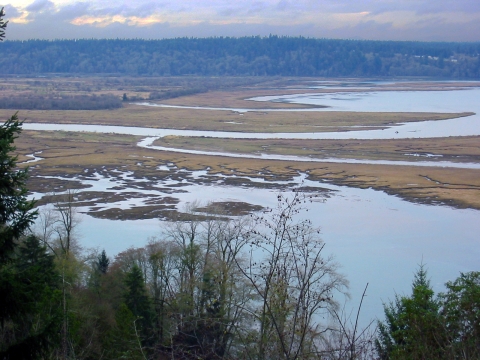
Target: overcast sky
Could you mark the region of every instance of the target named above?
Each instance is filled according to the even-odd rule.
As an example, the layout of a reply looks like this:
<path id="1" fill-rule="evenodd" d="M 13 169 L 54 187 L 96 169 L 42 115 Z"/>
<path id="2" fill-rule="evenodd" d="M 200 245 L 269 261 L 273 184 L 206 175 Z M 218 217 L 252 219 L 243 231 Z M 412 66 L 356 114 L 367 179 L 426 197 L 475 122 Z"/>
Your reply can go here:
<path id="1" fill-rule="evenodd" d="M 267 35 L 271 34 L 308 37 L 386 40 L 453 41 L 480 41 L 480 0 L 192 0 L 88 0 L 84 1 L 62 0 L 3 0 L 6 14 L 5 19 L 9 20 L 6 36 L 10 40 L 27 39 L 119 38 L 139 38 L 156 39 L 178 37 L 238 36 Z"/>

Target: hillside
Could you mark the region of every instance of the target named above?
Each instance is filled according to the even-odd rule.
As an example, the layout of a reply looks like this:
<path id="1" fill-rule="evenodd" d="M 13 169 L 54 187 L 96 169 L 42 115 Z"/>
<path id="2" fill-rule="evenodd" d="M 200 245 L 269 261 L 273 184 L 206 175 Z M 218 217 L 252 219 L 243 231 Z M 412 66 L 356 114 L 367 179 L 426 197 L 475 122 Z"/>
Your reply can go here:
<path id="1" fill-rule="evenodd" d="M 461 79 L 480 79 L 480 43 L 452 43 L 339 40 L 268 36 L 270 37 L 214 38 L 184 38 L 157 40 L 132 40 L 108 39 L 100 40 L 6 41 L 0 44 L 0 75 L 37 74 L 116 74 L 150 76 L 275 76 L 378 77 L 413 76 Z"/>

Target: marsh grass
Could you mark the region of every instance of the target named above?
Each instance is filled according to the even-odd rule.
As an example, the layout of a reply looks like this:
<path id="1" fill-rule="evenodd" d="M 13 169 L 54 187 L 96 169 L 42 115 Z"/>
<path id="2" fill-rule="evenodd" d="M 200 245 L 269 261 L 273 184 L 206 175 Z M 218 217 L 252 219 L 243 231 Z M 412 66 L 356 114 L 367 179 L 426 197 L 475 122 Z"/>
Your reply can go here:
<path id="1" fill-rule="evenodd" d="M 455 137 L 428 139 L 400 139 L 378 140 L 346 140 L 278 139 L 235 139 L 198 137 L 166 136 L 155 141 L 153 145 L 182 149 L 188 149 L 246 154 L 267 154 L 286 155 L 309 156 L 315 158 L 337 158 L 371 160 L 416 161 L 425 161 L 427 157 L 429 161 L 476 162 L 480 162 L 480 136 L 462 137 Z"/>
<path id="2" fill-rule="evenodd" d="M 32 164 L 29 188 L 33 191 L 41 190 L 36 188 L 36 175 L 43 175 L 72 177 L 78 175 L 91 176 L 96 172 L 132 171 L 134 177 L 139 179 L 146 178 L 155 183 L 166 177 L 175 177 L 175 173 L 158 171 L 158 166 L 173 163 L 179 168 L 191 171 L 209 169 L 208 174 L 236 175 L 235 182 L 240 187 L 249 182 L 241 177 L 261 177 L 270 180 L 290 180 L 300 172 L 308 172 L 310 179 L 324 181 L 361 188 L 374 188 L 419 203 L 447 204 L 455 207 L 480 209 L 480 171 L 472 169 L 434 168 L 426 168 L 411 166 L 370 165 L 358 164 L 310 163 L 233 158 L 184 154 L 151 150 L 137 147 L 136 142 L 139 138 L 134 136 L 98 134 L 24 131 L 22 135 L 17 141 L 17 152 L 22 156 L 41 150 L 44 160 Z M 477 138 L 473 137 L 462 146 L 473 147 Z M 449 145 L 452 152 L 455 148 L 454 139 L 444 139 Z M 441 146 L 437 139 L 433 139 L 431 146 Z"/>
<path id="3" fill-rule="evenodd" d="M 307 163 L 181 154 L 173 152 L 163 152 L 136 147 L 140 137 L 123 135 L 50 131 L 46 132 L 24 131 L 16 143 L 20 162 L 30 160 L 26 155 L 41 151 L 42 160 L 31 164 L 29 187 L 33 191 L 45 192 L 64 189 L 68 186 L 81 187 L 80 182 L 59 180 L 49 181 L 36 177 L 48 175 L 69 177 L 92 176 L 96 172 L 113 174 L 117 171 L 132 171 L 134 178 L 145 178 L 155 182 L 181 176 L 174 171 L 166 172 L 157 168 L 170 162 L 180 169 L 195 170 L 209 169 L 208 174 L 237 175 L 236 179 L 227 177 L 227 182 L 240 186 L 249 186 L 248 177 L 261 177 L 270 180 L 288 180 L 302 172 L 308 172 L 310 178 L 354 187 L 379 189 L 415 202 L 448 204 L 460 208 L 468 207 L 480 209 L 480 171 L 471 169 L 427 168 L 408 166 L 320 163 Z M 321 111 L 311 112 L 275 112 L 253 111 L 242 114 L 232 111 L 218 111 L 149 107 L 125 103 L 123 108 L 114 110 L 62 110 L 54 111 L 22 110 L 18 116 L 28 122 L 114 125 L 180 129 L 252 132 L 290 132 L 347 131 L 352 126 L 388 126 L 401 122 L 447 119 L 471 114 L 401 113 L 366 113 Z M 147 98 L 152 91 L 171 91 L 205 84 L 208 92 L 166 100 L 165 103 L 192 106 L 259 108 L 271 107 L 292 107 L 292 104 L 273 103 L 269 104 L 245 100 L 255 96 L 330 91 L 321 89 L 313 90 L 305 87 L 305 79 L 269 78 L 238 79 L 190 78 L 7 78 L 0 87 L 0 96 L 25 93 L 52 94 L 111 94 Z M 360 159 L 419 160 L 424 158 L 404 155 L 410 153 L 444 155 L 440 160 L 459 161 L 479 161 L 480 154 L 479 137 L 403 140 L 300 140 L 244 140 L 167 137 L 159 145 L 231 152 L 285 154 L 320 157 L 339 157 Z M 375 87 L 375 91 L 387 90 L 442 90 L 479 85 L 474 83 L 405 83 Z M 13 110 L 0 110 L 0 117 L 9 118 Z M 341 91 L 361 91 L 349 88 Z"/>

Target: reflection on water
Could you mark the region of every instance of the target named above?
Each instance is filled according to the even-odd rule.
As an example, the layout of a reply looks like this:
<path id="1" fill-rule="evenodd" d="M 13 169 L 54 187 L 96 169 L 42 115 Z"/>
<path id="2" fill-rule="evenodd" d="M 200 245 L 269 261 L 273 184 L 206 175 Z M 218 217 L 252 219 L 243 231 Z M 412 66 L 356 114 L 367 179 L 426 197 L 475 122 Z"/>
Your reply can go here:
<path id="1" fill-rule="evenodd" d="M 433 167 L 446 167 L 472 169 L 480 169 L 480 163 L 465 163 L 445 161 L 401 161 L 379 160 L 353 159 L 331 158 L 320 158 L 289 155 L 267 154 L 249 154 L 233 153 L 213 151 L 207 151 L 188 149 L 182 149 L 158 146 L 152 145 L 158 137 L 147 138 L 139 142 L 137 146 L 155 150 L 182 153 L 199 155 L 220 156 L 235 158 L 245 158 L 252 159 L 275 160 L 309 162 L 332 163 L 364 164 L 385 165 L 408 166 Z M 404 154 L 419 157 L 440 157 L 443 155 L 436 155 Z"/>
<path id="2" fill-rule="evenodd" d="M 222 156 L 240 158 L 257 158 L 269 160 L 284 160 L 308 162 L 322 162 L 389 165 L 424 166 L 463 168 L 479 169 L 480 165 L 475 163 L 467 163 L 440 161 L 433 162 L 421 161 L 410 162 L 406 161 L 372 160 L 328 158 L 319 159 L 291 155 L 253 154 L 244 154 L 171 148 L 151 145 L 156 139 L 170 135 L 221 138 L 250 139 L 373 139 L 387 139 L 391 136 L 398 138 L 408 137 L 414 132 L 416 137 L 443 137 L 447 129 L 461 130 L 460 132 L 451 130 L 454 135 L 476 135 L 477 128 L 480 135 L 480 122 L 472 121 L 470 116 L 465 118 L 437 121 L 427 121 L 415 123 L 409 123 L 383 130 L 371 130 L 344 132 L 300 133 L 252 133 L 207 131 L 164 129 L 94 125 L 46 124 L 27 123 L 22 126 L 28 130 L 47 130 L 84 131 L 149 136 L 138 143 L 139 146 L 149 148 L 154 150 L 203 155 Z M 466 126 L 460 126 L 465 122 Z"/>
<path id="3" fill-rule="evenodd" d="M 190 136 L 201 136 L 221 138 L 244 138 L 269 139 L 273 138 L 296 139 L 367 139 L 420 138 L 480 135 L 480 88 L 465 90 L 431 91 L 390 91 L 338 94 L 312 94 L 260 97 L 255 99 L 259 101 L 285 101 L 315 105 L 329 105 L 328 111 L 398 112 L 442 112 L 451 113 L 474 112 L 475 115 L 454 119 L 446 120 L 414 122 L 403 124 L 393 124 L 390 128 L 383 130 L 365 130 L 341 132 L 301 133 L 252 133 L 157 129 L 133 127 L 86 125 L 34 124 L 28 123 L 24 125 L 24 129 L 45 130 L 91 131 L 148 136 L 165 136 L 169 135 Z M 208 108 L 195 107 L 195 109 L 232 110 L 238 111 L 240 109 Z M 315 111 L 326 111 L 318 108 L 306 110 Z M 290 109 L 278 109 L 275 111 L 293 111 Z M 349 101 L 356 98 L 360 101 Z"/>
<path id="4" fill-rule="evenodd" d="M 300 215 L 310 218 L 316 226 L 321 226 L 323 239 L 326 243 L 325 252 L 335 254 L 350 282 L 354 305 L 358 302 L 366 282 L 370 284 L 362 315 L 363 323 L 373 316 L 382 316 L 382 302 L 394 298 L 394 291 L 401 294 L 409 292 L 413 274 L 417 265 L 422 262 L 427 264 L 435 291 L 441 290 L 444 283 L 457 277 L 460 271 L 478 270 L 480 251 L 478 236 L 480 232 L 479 211 L 454 209 L 444 206 L 421 205 L 410 203 L 380 191 L 343 187 L 307 180 L 303 174 L 294 181 L 297 185 L 303 180 L 305 186 L 324 187 L 335 192 L 323 203 L 311 203 L 309 211 Z M 131 134 L 152 137 L 139 144 L 148 147 L 153 138 L 169 135 L 225 137 L 238 138 L 370 139 L 480 135 L 480 122 L 478 114 L 465 118 L 404 124 L 384 130 L 298 134 L 263 134 L 191 131 L 122 127 L 94 126 L 90 125 L 24 124 L 25 129 L 113 132 L 121 134 Z M 287 101 L 330 106 L 329 111 L 375 111 L 480 112 L 480 89 L 458 91 L 400 92 L 372 92 L 315 96 L 295 95 L 255 98 L 262 101 Z M 147 237 L 161 233 L 162 222 L 155 220 L 122 221 L 102 220 L 85 216 L 81 225 L 82 241 L 85 247 L 105 248 L 110 257 L 130 246 L 140 246 L 145 245 Z M 276 190 L 210 183 L 196 184 L 191 180 L 209 176 L 204 172 L 184 173 L 190 177 L 180 187 L 184 192 L 168 195 L 179 199 L 179 205 L 198 199 L 205 201 L 241 201 L 263 206 L 274 206 L 276 198 Z M 112 188 L 120 183 L 125 186 L 121 176 L 113 180 L 98 176 L 91 179 L 83 179 L 93 186 L 87 190 L 118 191 Z M 142 190 L 137 180 L 131 179 L 129 174 L 123 174 L 129 185 L 123 191 L 143 192 L 146 198 L 154 193 L 163 194 L 161 189 Z M 158 168 L 162 171 L 177 172 L 170 163 Z M 137 199 L 133 202 L 117 204 L 123 206 L 137 206 L 143 199 Z M 159 188 L 172 183 L 158 183 Z M 325 111 L 318 108 L 309 111 Z M 249 179 L 254 182 L 263 179 Z"/>
<path id="5" fill-rule="evenodd" d="M 322 236 L 326 243 L 325 252 L 334 254 L 351 282 L 351 292 L 354 301 L 358 301 L 364 286 L 369 281 L 369 289 L 363 312 L 364 321 L 374 316 L 381 316 L 381 302 L 394 297 L 394 290 L 400 293 L 409 291 L 413 273 L 417 265 L 423 261 L 429 269 L 435 290 L 442 290 L 443 283 L 456 277 L 460 271 L 478 270 L 478 260 L 480 253 L 478 238 L 480 231 L 479 212 L 475 210 L 456 210 L 449 207 L 413 204 L 382 192 L 369 189 L 358 189 L 332 185 L 322 182 L 306 180 L 306 175 L 301 175 L 291 182 L 274 182 L 279 185 L 294 184 L 312 187 L 323 187 L 333 191 L 325 203 L 317 202 L 309 204 L 309 212 L 303 212 L 300 216 L 310 218 L 314 224 L 322 228 Z M 105 248 L 110 256 L 131 246 L 144 246 L 149 236 L 161 234 L 162 222 L 157 220 L 124 221 L 102 220 L 85 216 L 81 224 L 82 242 L 85 247 Z M 206 171 L 185 173 L 187 181 L 180 179 L 182 193 L 168 194 L 179 200 L 178 208 L 189 202 L 199 199 L 203 201 L 242 201 L 257 205 L 274 207 L 277 190 L 215 184 L 196 185 L 192 180 L 208 176 Z M 111 188 L 126 185 L 124 181 L 97 176 L 85 182 L 93 186 L 87 190 L 117 191 Z M 161 187 L 173 184 L 172 180 L 156 184 L 160 190 L 144 190 L 145 200 L 154 193 L 161 194 Z M 128 173 L 122 177 L 132 185 L 129 190 L 138 192 L 141 184 L 133 182 Z M 142 199 L 137 199 L 137 203 L 130 201 L 129 205 L 142 205 Z M 250 178 L 251 181 L 270 182 L 264 179 Z"/>
<path id="6" fill-rule="evenodd" d="M 344 111 L 367 112 L 439 112 L 443 113 L 466 112 L 479 112 L 479 107 L 478 100 L 480 93 L 480 88 L 471 88 L 473 89 L 434 91 L 381 91 L 359 92 L 325 93 L 311 95 L 307 94 L 256 97 L 251 99 L 257 101 L 268 101 L 285 102 L 319 106 L 320 105 L 329 107 L 325 111 Z"/>

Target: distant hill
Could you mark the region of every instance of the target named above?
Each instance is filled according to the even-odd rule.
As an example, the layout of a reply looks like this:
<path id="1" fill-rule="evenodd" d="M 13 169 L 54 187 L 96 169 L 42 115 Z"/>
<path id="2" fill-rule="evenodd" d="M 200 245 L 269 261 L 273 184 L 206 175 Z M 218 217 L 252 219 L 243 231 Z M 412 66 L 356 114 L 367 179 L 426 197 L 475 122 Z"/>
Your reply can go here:
<path id="1" fill-rule="evenodd" d="M 157 40 L 122 40 L 118 39 L 90 40 L 54 40 L 6 41 L 0 44 L 0 74 L 97 74 L 169 76 L 195 75 L 200 76 L 314 76 L 335 77 L 339 76 L 370 77 L 415 76 L 460 79 L 480 79 L 480 43 L 454 43 L 338 40 L 268 36 L 270 37 L 214 38 L 184 38 Z"/>

